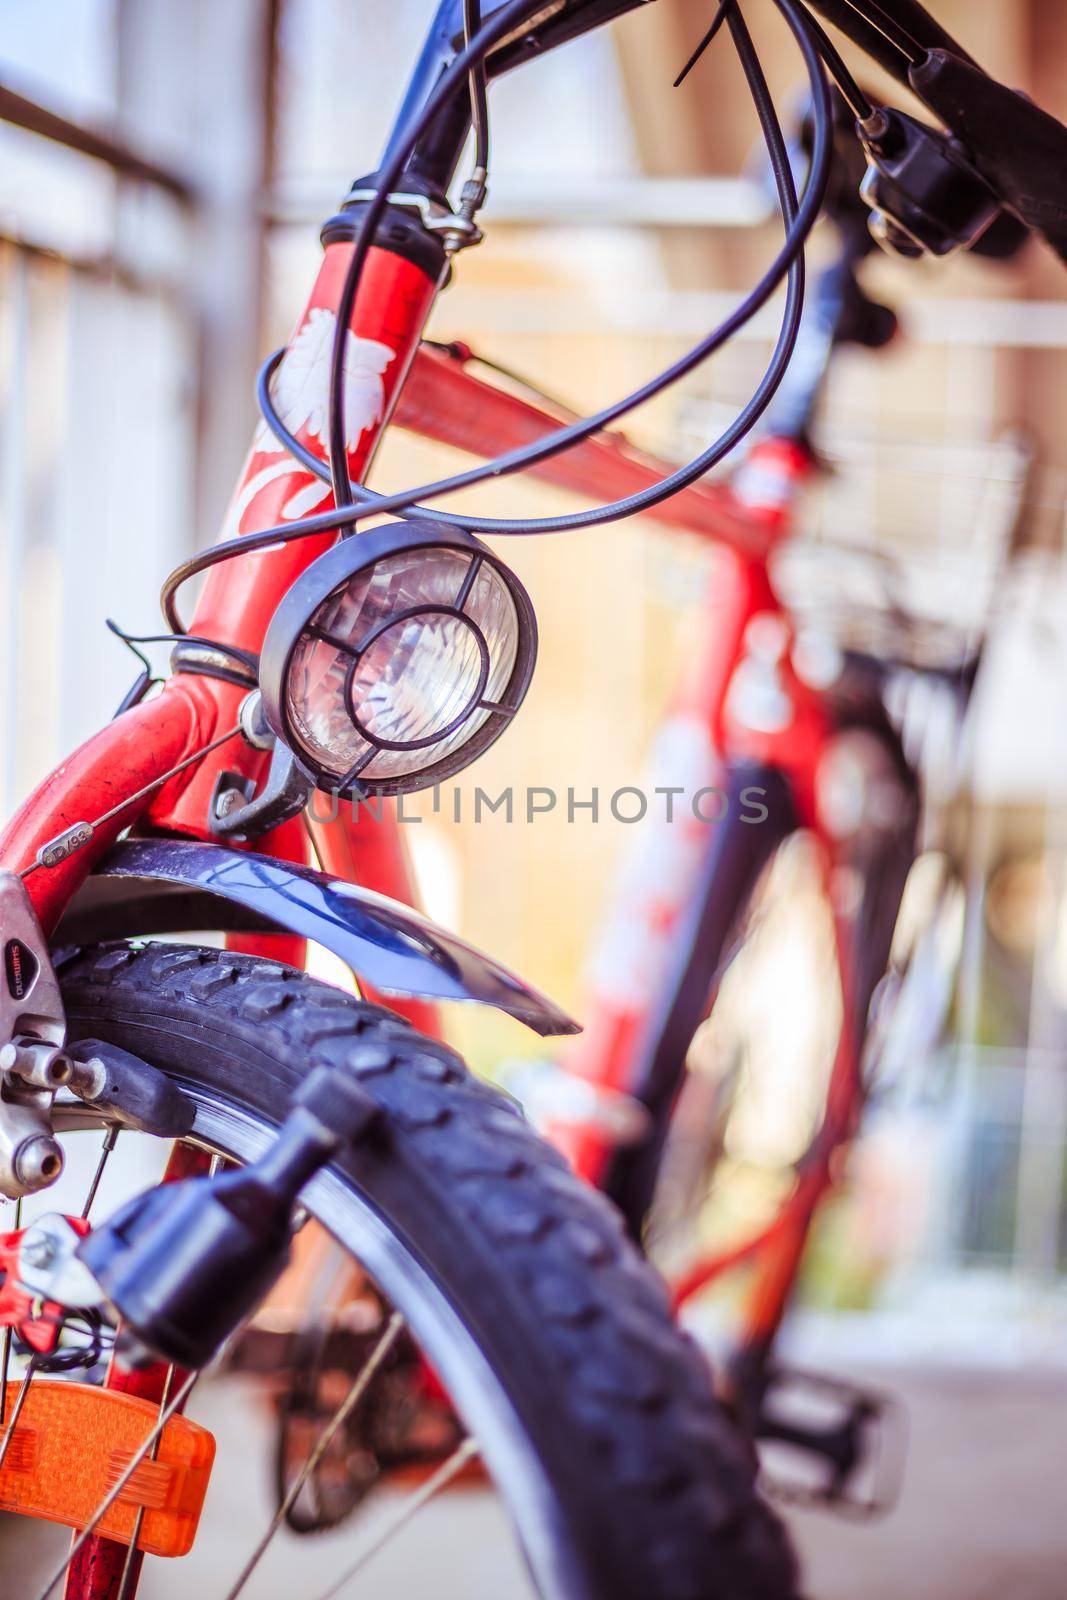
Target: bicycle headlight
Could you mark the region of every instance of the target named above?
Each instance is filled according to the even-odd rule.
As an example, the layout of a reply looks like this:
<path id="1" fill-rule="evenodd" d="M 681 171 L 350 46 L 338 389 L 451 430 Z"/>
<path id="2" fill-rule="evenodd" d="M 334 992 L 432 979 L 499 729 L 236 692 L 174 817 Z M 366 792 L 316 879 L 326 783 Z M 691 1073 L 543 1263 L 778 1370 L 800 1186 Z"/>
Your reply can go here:
<path id="1" fill-rule="evenodd" d="M 261 685 L 268 722 L 322 789 L 344 795 L 367 791 L 392 795 L 428 787 L 470 763 L 497 738 L 520 705 L 530 682 L 536 655 L 536 626 L 530 598 L 514 574 L 482 543 L 460 528 L 413 520 L 381 526 L 342 540 L 314 562 L 287 592 L 269 625 L 261 658 Z"/>

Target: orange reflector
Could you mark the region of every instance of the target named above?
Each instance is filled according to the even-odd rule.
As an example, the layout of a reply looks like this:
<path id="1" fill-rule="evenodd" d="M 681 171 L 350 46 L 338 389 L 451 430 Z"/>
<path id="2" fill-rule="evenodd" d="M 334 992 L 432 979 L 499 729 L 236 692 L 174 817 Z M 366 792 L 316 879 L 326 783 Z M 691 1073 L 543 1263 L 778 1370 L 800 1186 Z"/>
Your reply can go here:
<path id="1" fill-rule="evenodd" d="M 158 1420 L 158 1406 L 133 1396 L 80 1383 L 36 1379 L 31 1385 L 0 1475 L 0 1509 L 78 1528 L 84 1526 L 130 1463 Z M 138 1547 L 159 1556 L 181 1556 L 192 1548 L 216 1450 L 211 1432 L 178 1414 L 169 1420 L 161 1436 L 156 1458 L 142 1461 L 97 1526 L 97 1531 L 115 1541 L 129 1545 L 138 1508 L 145 1509 Z M 12 1385 L 4 1419 L 5 1426 L 19 1391 Z"/>

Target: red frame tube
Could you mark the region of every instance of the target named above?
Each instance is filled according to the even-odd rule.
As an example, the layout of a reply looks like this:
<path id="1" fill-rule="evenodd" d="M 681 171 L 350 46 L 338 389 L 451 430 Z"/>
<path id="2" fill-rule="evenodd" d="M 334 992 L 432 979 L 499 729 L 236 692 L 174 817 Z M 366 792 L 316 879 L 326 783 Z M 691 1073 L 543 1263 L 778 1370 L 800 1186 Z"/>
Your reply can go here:
<path id="1" fill-rule="evenodd" d="M 535 403 L 478 378 L 469 368 L 477 362 L 471 354 L 448 354 L 426 345 L 419 350 L 397 405 L 395 424 L 425 438 L 480 456 L 501 453 L 529 444 L 577 418 L 575 414 L 547 402 Z M 620 431 L 605 430 L 527 468 L 529 475 L 595 502 L 608 502 L 653 487 L 674 467 L 634 447 Z M 774 520 L 756 516 L 742 506 L 724 483 L 700 481 L 678 492 L 648 514 L 659 523 L 741 549 L 765 553 L 774 539 Z"/>

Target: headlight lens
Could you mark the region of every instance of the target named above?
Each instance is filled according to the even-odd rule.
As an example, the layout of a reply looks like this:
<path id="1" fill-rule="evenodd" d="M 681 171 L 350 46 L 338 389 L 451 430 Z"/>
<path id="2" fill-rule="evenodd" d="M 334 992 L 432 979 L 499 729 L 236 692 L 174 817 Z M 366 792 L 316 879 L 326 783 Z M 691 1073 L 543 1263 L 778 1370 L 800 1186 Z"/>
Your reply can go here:
<path id="1" fill-rule="evenodd" d="M 426 786 L 473 760 L 500 732 L 521 701 L 532 673 L 536 634 L 530 601 L 516 578 L 485 547 L 464 532 L 426 524 L 400 524 L 358 535 L 329 551 L 296 582 L 271 624 L 263 654 L 263 694 L 272 724 L 325 788 L 397 792 Z"/>

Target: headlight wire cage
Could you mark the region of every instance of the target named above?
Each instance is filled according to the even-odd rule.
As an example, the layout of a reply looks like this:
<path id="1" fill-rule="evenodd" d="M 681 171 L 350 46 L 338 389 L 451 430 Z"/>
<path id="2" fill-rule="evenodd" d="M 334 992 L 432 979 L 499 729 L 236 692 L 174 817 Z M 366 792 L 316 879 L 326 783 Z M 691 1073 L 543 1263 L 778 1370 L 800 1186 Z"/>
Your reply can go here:
<path id="1" fill-rule="evenodd" d="M 431 787 L 474 761 L 502 732 L 524 699 L 537 657 L 537 629 L 532 603 L 521 582 L 488 547 L 461 527 L 408 519 L 368 529 L 331 547 L 299 577 L 281 601 L 268 628 L 260 661 L 260 681 L 267 722 L 319 789 L 345 798 L 371 794 L 392 795 Z"/>

